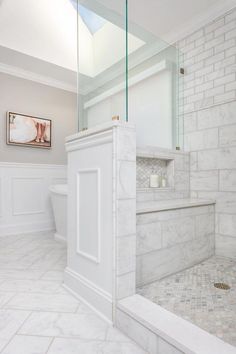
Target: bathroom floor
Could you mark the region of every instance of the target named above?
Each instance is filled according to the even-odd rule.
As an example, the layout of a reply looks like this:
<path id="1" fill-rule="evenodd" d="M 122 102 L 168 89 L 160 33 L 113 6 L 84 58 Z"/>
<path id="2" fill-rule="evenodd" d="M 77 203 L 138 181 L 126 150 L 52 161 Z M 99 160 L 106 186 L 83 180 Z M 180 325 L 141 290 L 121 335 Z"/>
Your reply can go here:
<path id="1" fill-rule="evenodd" d="M 236 346 L 236 261 L 225 258 L 215 256 L 193 267 L 138 289 L 138 293 L 142 295 L 168 310 L 188 320 L 212 334 L 233 345 Z M 215 288 L 214 283 L 223 282 L 230 286 L 230 290 L 224 290 Z"/>
<path id="2" fill-rule="evenodd" d="M 0 238 L 0 354 L 117 354 L 146 354 L 124 335 L 101 319 L 87 307 L 72 296 L 62 287 L 63 273 L 66 263 L 66 246 L 53 240 L 52 232 L 12 236 Z"/>

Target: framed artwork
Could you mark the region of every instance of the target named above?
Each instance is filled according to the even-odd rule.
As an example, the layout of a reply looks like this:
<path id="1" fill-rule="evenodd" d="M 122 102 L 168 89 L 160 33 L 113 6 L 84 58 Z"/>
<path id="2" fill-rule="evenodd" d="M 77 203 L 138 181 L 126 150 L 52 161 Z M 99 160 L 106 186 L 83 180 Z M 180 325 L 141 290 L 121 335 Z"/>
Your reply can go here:
<path id="1" fill-rule="evenodd" d="M 40 118 L 17 113 L 13 112 L 7 112 L 7 139 L 6 141 L 8 145 L 28 146 L 32 147 L 43 148 L 51 148 L 52 121 L 49 119 Z"/>

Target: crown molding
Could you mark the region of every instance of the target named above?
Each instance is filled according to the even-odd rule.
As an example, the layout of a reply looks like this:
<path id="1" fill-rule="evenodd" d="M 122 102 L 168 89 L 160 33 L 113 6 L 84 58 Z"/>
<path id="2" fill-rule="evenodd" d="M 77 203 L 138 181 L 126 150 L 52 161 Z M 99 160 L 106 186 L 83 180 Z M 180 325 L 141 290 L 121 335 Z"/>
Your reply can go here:
<path id="1" fill-rule="evenodd" d="M 163 36 L 164 40 L 171 44 L 173 44 L 187 37 L 192 34 L 196 31 L 217 19 L 236 7 L 236 0 L 226 0 L 222 1 L 218 1 L 218 3 L 211 7 L 206 11 L 205 11 L 199 15 L 192 17 L 190 21 L 185 22 L 179 29 L 176 29 Z"/>
<path id="2" fill-rule="evenodd" d="M 6 74 L 24 79 L 42 84 L 63 90 L 75 93 L 77 93 L 77 87 L 75 86 L 62 81 L 56 80 L 48 76 L 41 75 L 34 73 L 35 72 L 25 70 L 18 67 L 9 65 L 2 63 L 0 63 L 0 72 Z"/>

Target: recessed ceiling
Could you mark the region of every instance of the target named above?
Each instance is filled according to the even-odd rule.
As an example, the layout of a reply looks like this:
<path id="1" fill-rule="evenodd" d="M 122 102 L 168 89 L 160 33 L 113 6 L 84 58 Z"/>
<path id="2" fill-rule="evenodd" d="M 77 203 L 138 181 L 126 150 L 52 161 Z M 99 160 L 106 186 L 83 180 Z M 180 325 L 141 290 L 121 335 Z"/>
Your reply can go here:
<path id="1" fill-rule="evenodd" d="M 14 63 L 29 63 L 31 58 L 36 59 L 29 65 L 28 70 L 35 68 L 35 72 L 50 77 L 51 72 L 59 73 L 60 80 L 70 72 L 73 73 L 67 83 L 75 81 L 77 69 L 77 11 L 76 0 L 0 0 L 0 67 L 3 60 L 1 56 L 1 48 L 7 48 L 11 51 L 11 55 L 16 55 Z M 236 0 L 128 0 L 129 6 L 129 18 L 130 30 L 132 31 L 131 23 L 135 23 L 147 31 L 162 39 L 171 41 L 179 36 L 186 36 L 188 27 L 191 31 L 198 28 L 221 14 L 236 5 Z M 96 3 L 121 14 L 123 23 L 119 25 L 124 28 L 124 18 L 125 0 L 79 0 L 80 5 L 81 18 L 92 36 L 98 36 L 110 20 L 98 12 L 89 11 L 86 7 L 90 8 Z M 18 61 L 19 53 L 28 56 L 29 60 Z M 132 32 L 137 41 L 141 38 L 145 43 L 147 38 L 139 37 L 138 32 Z M 48 69 L 51 65 L 55 65 L 55 70 Z M 107 58 L 107 53 L 102 55 Z M 27 66 L 22 69 L 27 71 Z M 101 72 L 101 66 L 97 72 Z M 41 59 L 42 65 L 38 64 Z"/>
<path id="2" fill-rule="evenodd" d="M 88 28 L 92 35 L 93 34 L 94 34 L 104 26 L 107 22 L 105 19 L 100 16 L 99 16 L 94 12 L 81 5 L 78 6 L 79 13 L 82 19 Z"/>

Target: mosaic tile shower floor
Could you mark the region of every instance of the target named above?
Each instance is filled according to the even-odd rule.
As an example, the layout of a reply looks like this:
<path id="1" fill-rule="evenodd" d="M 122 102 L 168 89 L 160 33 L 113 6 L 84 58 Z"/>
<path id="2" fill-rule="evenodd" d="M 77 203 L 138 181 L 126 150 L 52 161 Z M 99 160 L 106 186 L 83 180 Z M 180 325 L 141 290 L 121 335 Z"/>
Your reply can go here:
<path id="1" fill-rule="evenodd" d="M 229 259 L 215 256 L 193 267 L 150 284 L 137 289 L 138 293 L 168 310 L 195 324 L 203 329 L 229 343 L 236 346 L 236 261 Z M 226 283 L 230 286 L 230 290 L 222 290 L 214 287 L 216 282 L 221 282 Z"/>

